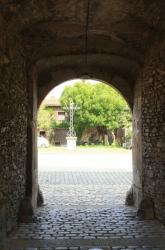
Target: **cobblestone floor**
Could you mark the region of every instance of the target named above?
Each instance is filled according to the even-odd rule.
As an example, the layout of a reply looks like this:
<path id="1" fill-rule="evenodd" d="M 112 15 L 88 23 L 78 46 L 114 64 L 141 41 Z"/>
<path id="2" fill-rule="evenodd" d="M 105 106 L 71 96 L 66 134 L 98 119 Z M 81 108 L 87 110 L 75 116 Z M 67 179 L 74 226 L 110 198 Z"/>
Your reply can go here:
<path id="1" fill-rule="evenodd" d="M 65 171 L 45 172 L 41 172 L 39 176 L 39 184 L 43 186 L 47 184 L 48 185 L 95 185 L 93 186 L 102 185 L 126 185 L 126 186 L 130 184 L 131 186 L 131 179 L 132 173 L 128 171 L 123 171 L 119 170 L 117 171 L 108 171 L 100 172 L 96 171 L 90 172 L 75 171 L 77 172 L 71 171 Z"/>
<path id="2" fill-rule="evenodd" d="M 45 202 L 53 207 L 78 207 L 85 206 L 89 207 L 98 206 L 108 206 L 119 205 L 124 204 L 125 195 L 131 185 L 132 174 L 131 172 L 121 171 L 117 172 L 113 171 L 113 172 L 65 172 L 41 172 L 39 178 L 39 182 L 42 188 L 43 194 L 44 192 Z"/>
<path id="3" fill-rule="evenodd" d="M 16 232 L 10 239 L 10 250 L 84 250 L 92 247 L 100 247 L 107 250 L 114 249 L 165 249 L 165 227 L 157 221 L 153 220 L 142 220 L 136 216 L 136 211 L 134 208 L 125 206 L 124 203 L 125 195 L 130 186 L 131 180 L 131 172 L 105 172 L 101 173 L 61 172 L 42 172 L 39 179 L 47 204 L 38 210 L 33 223 L 21 224 Z"/>
<path id="4" fill-rule="evenodd" d="M 14 238 L 23 239 L 106 239 L 119 237 L 122 238 L 157 237 L 165 237 L 165 230 L 164 226 L 155 221 L 147 221 L 145 222 L 136 217 L 135 210 L 124 206 L 107 208 L 80 208 L 76 209 L 72 208 L 54 209 L 50 206 L 49 208 L 40 209 L 37 214 L 35 223 L 26 224 L 22 224 Z"/>
<path id="5" fill-rule="evenodd" d="M 131 245 L 129 246 L 124 246 L 119 245 L 121 246 L 109 247 L 105 246 L 101 246 L 101 248 L 88 246 L 84 247 L 61 247 L 49 248 L 45 247 L 37 248 L 12 248 L 12 250 L 132 250 L 130 249 L 135 250 L 164 250 L 165 248 L 160 246 L 156 247 L 152 247 L 148 245 L 140 246 Z"/>

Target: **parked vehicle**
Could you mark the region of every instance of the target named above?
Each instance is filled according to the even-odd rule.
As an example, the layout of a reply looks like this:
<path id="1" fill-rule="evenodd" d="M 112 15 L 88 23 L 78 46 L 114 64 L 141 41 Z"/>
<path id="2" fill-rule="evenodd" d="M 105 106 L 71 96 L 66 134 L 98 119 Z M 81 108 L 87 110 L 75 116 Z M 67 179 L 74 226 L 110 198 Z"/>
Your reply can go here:
<path id="1" fill-rule="evenodd" d="M 49 146 L 49 142 L 48 141 L 45 137 L 41 136 L 37 138 L 37 146 L 40 147 L 48 147 Z"/>

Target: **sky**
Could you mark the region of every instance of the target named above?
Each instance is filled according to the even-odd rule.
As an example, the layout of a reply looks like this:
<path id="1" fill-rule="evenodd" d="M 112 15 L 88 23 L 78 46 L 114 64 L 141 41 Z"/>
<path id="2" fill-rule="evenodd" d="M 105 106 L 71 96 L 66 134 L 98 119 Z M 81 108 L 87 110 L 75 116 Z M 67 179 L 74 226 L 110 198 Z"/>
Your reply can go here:
<path id="1" fill-rule="evenodd" d="M 70 86 L 74 85 L 77 81 L 80 81 L 80 79 L 77 79 L 73 80 L 67 81 L 61 84 L 56 87 L 51 91 L 50 90 L 49 94 L 45 97 L 48 98 L 52 96 L 56 98 L 57 99 L 59 99 L 65 86 Z M 96 84 L 98 81 L 91 80 L 87 80 L 88 82 L 92 84 Z"/>

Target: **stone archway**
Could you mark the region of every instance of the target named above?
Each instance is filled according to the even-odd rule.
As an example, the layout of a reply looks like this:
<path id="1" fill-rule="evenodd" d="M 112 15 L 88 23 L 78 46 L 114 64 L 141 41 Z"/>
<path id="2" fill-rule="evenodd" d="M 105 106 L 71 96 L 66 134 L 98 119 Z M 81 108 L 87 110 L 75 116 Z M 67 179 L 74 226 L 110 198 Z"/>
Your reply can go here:
<path id="1" fill-rule="evenodd" d="M 53 201 L 56 205 L 53 206 L 56 207 L 57 205 L 58 204 L 62 204 L 56 196 L 57 200 L 56 201 L 55 196 L 54 194 L 54 199 L 52 198 L 51 200 L 50 197 L 49 192 L 52 193 L 52 187 L 50 186 L 49 188 L 49 184 L 52 183 L 51 185 L 58 185 L 60 184 L 57 184 L 55 179 L 58 179 L 57 183 L 61 183 L 61 181 L 59 177 L 55 178 L 57 177 L 52 177 L 55 176 L 55 174 L 58 176 L 58 173 L 56 173 L 60 169 L 60 171 L 63 171 L 60 168 L 63 168 L 62 164 L 63 160 L 60 160 L 58 156 L 59 156 L 55 151 L 51 152 L 56 155 L 55 156 L 57 156 L 57 159 L 54 157 L 54 159 L 50 153 L 50 161 L 48 157 L 47 163 L 47 168 L 44 170 L 44 166 L 43 161 L 44 163 L 44 158 L 40 152 L 39 155 L 41 155 L 40 161 L 41 165 L 40 163 L 39 165 L 41 168 L 39 172 L 40 174 L 41 186 L 43 191 L 44 191 L 44 195 L 46 198 L 46 204 L 49 206 L 48 204 L 51 203 L 52 205 Z M 45 92 L 44 92 L 44 88 L 43 91 L 46 95 L 50 92 L 46 89 L 50 89 L 47 87 L 51 87 L 51 91 L 53 87 L 58 85 L 54 78 L 54 82 L 51 82 L 50 86 L 48 85 L 45 86 Z M 47 186 L 45 189 L 44 185 L 45 183 L 42 181 L 44 174 L 42 173 L 44 171 L 55 171 L 51 174 L 50 173 L 46 173 L 47 177 Z M 65 151 L 63 156 L 62 156 L 68 164 L 69 165 L 65 164 L 65 168 L 66 166 L 68 167 L 67 171 L 70 171 L 69 166 L 70 168 L 69 160 L 67 160 L 67 155 Z M 104 162 L 108 167 L 108 164 L 112 165 L 110 158 L 109 161 L 104 161 L 103 157 L 102 160 L 97 162 Z M 118 79 L 116 76 L 116 86 L 117 84 L 117 80 L 119 80 L 118 84 L 119 83 L 124 83 L 124 79 L 122 82 L 122 79 L 118 77 Z M 62 193 L 61 197 L 61 201 L 63 200 L 62 196 L 66 197 L 65 196 L 65 191 L 63 195 L 62 191 L 63 193 L 63 188 L 61 185 L 61 193 Z M 66 74 L 61 74 L 61 78 L 65 77 L 65 75 L 69 76 L 68 75 L 68 69 Z M 79 169 L 79 164 L 81 167 L 81 157 L 80 159 L 80 163 L 77 162 L 77 166 Z M 48 182 L 49 177 L 49 174 L 52 176 L 50 182 Z M 92 167 L 93 165 L 94 160 L 90 160 Z M 49 167 L 53 164 L 54 170 L 53 170 Z M 109 183 L 110 183 L 110 179 L 112 182 L 112 183 L 116 183 L 115 182 L 111 180 L 111 176 L 109 179 Z M 83 193 L 83 192 L 80 187 L 80 194 Z M 68 175 L 67 172 L 65 176 L 65 177 L 67 181 L 67 177 L 66 176 Z M 116 163 L 118 165 L 117 161 L 113 163 L 115 164 Z M 93 178 L 91 173 L 90 178 Z M 59 168 L 58 164 L 62 167 Z M 89 77 L 87 74 L 85 77 Z M 81 79 L 77 79 L 78 82 Z M 70 156 L 72 155 L 74 158 L 74 156 L 72 153 Z M 119 164 L 119 166 L 122 166 L 122 164 Z M 128 189 L 125 192 L 125 196 Z M 98 81 L 100 82 L 101 81 L 97 79 L 97 81 Z M 103 84 L 110 85 L 106 83 L 105 83 Z M 97 163 L 96 161 L 96 166 L 98 166 Z M 66 208 L 68 205 L 69 204 L 66 204 Z M 54 182 L 53 183 L 53 178 L 54 178 Z M 90 180 L 87 177 L 88 181 Z M 73 197 L 72 198 L 70 197 L 72 201 Z M 122 196 L 122 201 L 123 202 L 123 198 Z M 60 78 L 58 78 L 59 80 L 60 82 Z M 131 101 L 131 97 L 129 100 Z M 54 192 L 55 193 L 56 193 L 55 189 Z M 70 204 L 72 203 L 70 200 Z M 101 171 L 101 167 L 100 170 L 98 171 Z M 69 185 L 68 188 L 66 189 L 69 189 Z M 45 190 L 46 190 L 48 191 L 45 192 Z M 64 71 L 61 72 L 64 73 Z M 39 100 L 41 100 L 40 97 Z M 64 170 L 65 172 L 66 170 L 66 169 Z M 48 196 L 49 198 L 49 199 L 47 198 Z M 116 91 L 118 92 L 117 89 Z M 99 154 L 102 152 L 98 153 Z M 132 173 L 131 170 L 130 172 Z M 115 198 L 114 201 L 115 203 Z M 76 171 L 75 169 L 74 171 Z M 121 171 L 123 171 L 122 169 Z M 41 177 L 42 175 L 42 179 Z M 82 83 L 83 85 L 83 82 Z M 112 88 L 112 85 L 111 86 Z M 49 157 L 49 154 L 48 155 Z M 98 167 L 97 168 L 98 170 Z M 73 172 L 73 169 L 72 170 Z M 74 173 L 73 174 L 74 176 Z M 82 177 L 81 178 L 82 180 Z M 102 184 L 103 186 L 103 183 Z M 58 190 L 58 187 L 57 188 Z M 115 191 L 115 188 L 114 189 Z M 78 207 L 77 208 L 78 210 Z"/>
<path id="2" fill-rule="evenodd" d="M 90 79 L 100 79 L 104 82 L 110 83 L 121 93 L 128 103 L 131 109 L 133 108 L 133 85 L 140 67 L 138 64 L 131 60 L 125 59 L 121 57 L 112 56 L 108 56 L 105 54 L 100 55 L 95 54 L 91 55 L 88 55 L 88 63 L 84 65 L 84 58 L 81 56 L 67 56 L 53 57 L 42 59 L 37 62 L 36 66 L 38 73 L 38 100 L 40 104 L 41 101 L 51 89 L 57 85 L 70 79 L 74 79 L 84 77 L 84 75 L 88 75 Z"/>
<path id="3" fill-rule="evenodd" d="M 143 158 L 143 152 L 142 145 L 143 145 L 142 138 L 142 115 L 142 87 L 139 80 L 136 81 L 134 92 L 132 89 L 130 83 L 128 84 L 125 79 L 120 76 L 113 74 L 113 76 L 110 74 L 109 78 L 107 77 L 109 74 L 105 69 L 105 65 L 99 67 L 91 64 L 89 68 L 85 67 L 85 72 L 90 75 L 92 75 L 94 79 L 102 79 L 107 82 L 109 81 L 113 82 L 115 87 L 121 92 L 126 99 L 133 110 L 133 125 L 134 129 L 133 136 L 133 185 L 128 197 L 131 198 L 131 204 L 133 204 L 138 208 L 140 208 L 140 211 L 145 210 L 149 206 L 152 216 L 155 216 L 155 212 L 152 212 L 155 210 L 153 202 L 151 196 L 145 198 L 144 192 L 143 187 L 144 189 Z M 39 103 L 43 97 L 52 87 L 57 85 L 60 82 L 69 78 L 74 78 L 83 75 L 84 69 L 78 70 L 76 66 L 74 70 L 74 65 L 70 68 L 68 64 L 64 65 L 61 57 L 63 68 L 61 65 L 61 77 L 60 74 L 59 67 L 57 64 L 52 64 L 50 59 L 50 63 L 47 57 L 48 62 L 40 61 L 37 65 L 37 70 L 39 71 L 38 80 L 38 97 Z M 104 71 L 97 69 L 104 68 Z M 43 79 L 47 83 L 44 85 Z M 44 67 L 44 63 L 46 66 L 46 70 Z M 54 58 L 52 62 L 54 63 Z M 43 68 L 42 70 L 41 64 Z"/>
<path id="4" fill-rule="evenodd" d="M 79 69 L 77 74 L 76 75 L 77 67 L 74 71 L 74 64 L 70 70 L 69 66 L 67 69 L 67 65 L 64 65 L 65 70 L 64 71 L 62 65 L 60 72 L 59 70 L 54 72 L 54 68 L 52 64 L 51 63 L 51 59 L 49 63 L 49 61 L 48 57 L 46 62 L 43 61 L 38 63 L 37 67 L 40 67 L 38 65 L 42 65 L 43 67 L 44 63 L 46 66 L 51 64 L 50 70 L 48 66 L 47 71 L 47 73 L 43 72 L 47 77 L 47 79 L 51 79 L 48 77 L 53 75 L 53 80 L 52 80 L 48 83 L 44 85 L 41 84 L 43 84 L 42 80 L 41 82 L 38 81 L 38 107 L 42 100 L 43 100 L 43 96 L 45 97 L 53 87 L 57 86 L 59 83 L 65 80 L 72 79 L 78 75 L 78 74 L 82 76 L 83 76 L 84 69 Z M 98 67 L 95 67 L 95 65 L 93 65 L 89 68 L 91 68 L 90 75 L 92 71 L 92 74 L 94 79 L 102 77 L 106 83 L 111 80 L 112 84 L 111 84 L 116 90 L 120 92 L 123 97 L 127 100 L 128 104 L 131 108 L 132 110 L 133 106 L 133 92 L 130 86 L 126 81 L 125 79 L 119 76 L 117 76 L 113 75 L 113 76 L 109 75 L 109 73 L 104 71 L 104 72 L 98 70 Z M 46 77 L 41 77 L 40 75 L 39 75 L 38 79 L 46 79 Z M 105 66 L 100 64 L 100 68 Z M 51 72 L 52 68 L 53 68 L 53 72 Z M 42 72 L 38 72 L 42 75 Z M 57 69 L 60 68 L 58 65 Z"/>
<path id="5" fill-rule="evenodd" d="M 165 60 L 164 13 L 165 9 L 164 0 L 154 1 L 130 1 L 126 0 L 118 1 L 79 1 L 75 0 L 67 1 L 11 1 L 5 0 L 1 3 L 0 18 L 0 26 L 1 36 L 0 47 L 1 103 L 0 107 L 1 117 L 1 131 L 0 135 L 2 158 L 1 192 L 0 199 L 6 207 L 7 215 L 7 225 L 8 231 L 16 225 L 20 203 L 24 198 L 28 196 L 34 207 L 36 206 L 36 187 L 31 183 L 35 176 L 35 160 L 33 150 L 35 123 L 35 111 L 37 107 L 37 95 L 42 99 L 45 93 L 45 88 L 49 89 L 54 76 L 60 75 L 60 71 L 69 73 L 55 82 L 58 83 L 70 78 L 76 78 L 88 73 L 92 78 L 101 79 L 107 82 L 114 82 L 115 87 L 123 94 L 133 109 L 134 123 L 134 160 L 133 167 L 135 174 L 133 192 L 135 204 L 144 211 L 150 208 L 154 208 L 155 217 L 165 220 L 164 183 L 164 150 L 165 146 L 164 141 L 164 72 Z M 30 180 L 27 185 L 27 174 Z M 144 207 L 140 205 L 143 200 Z M 118 79 L 121 79 L 120 85 Z"/>

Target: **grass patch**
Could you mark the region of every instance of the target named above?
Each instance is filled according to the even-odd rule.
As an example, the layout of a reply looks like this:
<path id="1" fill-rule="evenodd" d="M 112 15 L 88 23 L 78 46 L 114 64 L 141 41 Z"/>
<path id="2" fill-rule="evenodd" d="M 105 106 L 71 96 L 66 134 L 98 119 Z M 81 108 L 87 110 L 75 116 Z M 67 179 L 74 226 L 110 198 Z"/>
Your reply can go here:
<path id="1" fill-rule="evenodd" d="M 103 151 L 107 152 L 126 153 L 130 151 L 131 150 L 126 149 L 122 147 L 117 146 L 113 146 L 97 145 L 87 145 L 85 146 L 77 146 L 76 151 L 77 152 L 96 152 L 100 151 L 103 152 Z M 62 152 L 70 152 L 68 151 L 67 151 L 67 147 L 62 147 L 51 145 L 47 148 L 38 148 L 38 152 L 41 153 L 45 153 Z"/>

